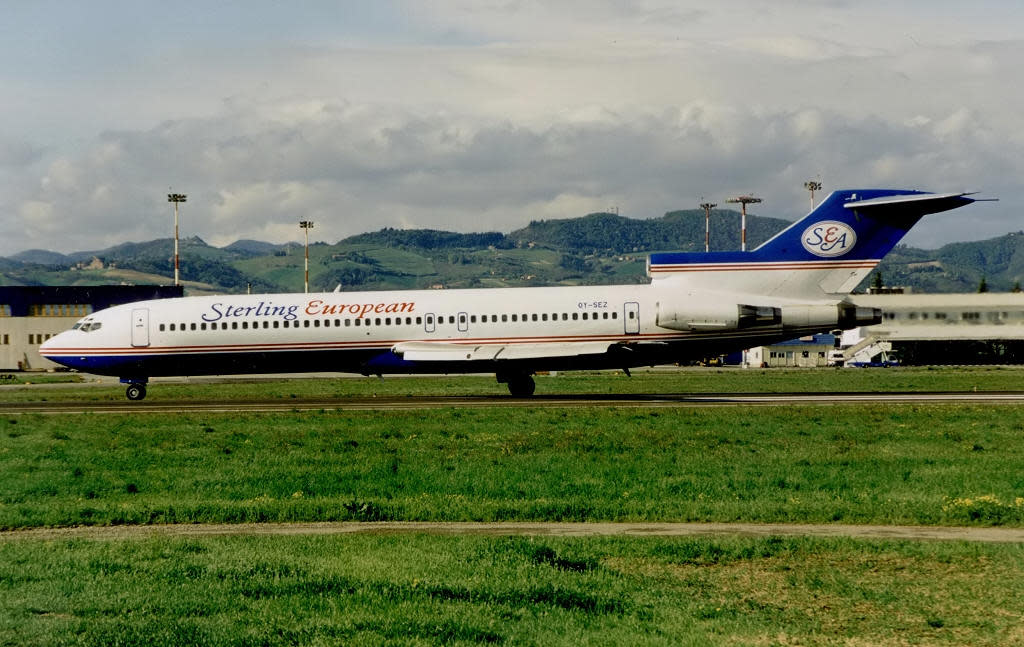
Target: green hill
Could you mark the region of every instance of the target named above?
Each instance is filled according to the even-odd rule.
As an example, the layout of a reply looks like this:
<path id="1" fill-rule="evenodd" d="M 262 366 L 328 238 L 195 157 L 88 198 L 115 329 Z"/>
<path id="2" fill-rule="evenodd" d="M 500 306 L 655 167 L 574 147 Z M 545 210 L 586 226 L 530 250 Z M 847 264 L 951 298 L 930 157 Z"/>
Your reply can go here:
<path id="1" fill-rule="evenodd" d="M 402 230 L 389 228 L 353 236 L 333 244 L 316 243 L 309 246 L 311 290 L 349 290 L 645 283 L 646 254 L 657 250 L 703 251 L 705 219 L 703 210 L 672 211 L 659 218 L 644 220 L 597 212 L 580 218 L 538 221 L 513 232 L 458 233 L 435 230 Z M 973 292 L 984 276 L 990 291 L 1008 291 L 1024 279 L 1024 233 L 1016 232 L 992 240 L 949 244 L 935 251 L 899 246 L 878 267 L 887 285 L 906 286 L 920 292 Z M 294 292 L 303 290 L 303 247 L 295 242 L 279 245 L 243 239 L 223 248 L 212 247 L 196 236 L 180 241 L 181 276 L 189 292 Z M 135 282 L 171 283 L 173 240 L 160 239 L 141 243 L 125 243 L 108 249 L 63 255 L 39 249 L 0 261 L 0 285 L 60 285 Z M 711 250 L 739 250 L 740 213 L 718 209 L 711 214 Z M 789 225 L 789 221 L 748 215 L 748 248 L 754 248 Z"/>

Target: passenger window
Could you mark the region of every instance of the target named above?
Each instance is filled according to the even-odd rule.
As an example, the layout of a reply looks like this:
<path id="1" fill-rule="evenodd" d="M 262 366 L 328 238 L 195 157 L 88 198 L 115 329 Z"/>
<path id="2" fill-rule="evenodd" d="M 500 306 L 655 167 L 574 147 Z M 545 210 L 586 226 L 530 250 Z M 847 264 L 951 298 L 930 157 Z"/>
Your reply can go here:
<path id="1" fill-rule="evenodd" d="M 318 319 L 316 320 L 314 320 L 314 327 L 320 327 L 320 320 Z"/>
<path id="2" fill-rule="evenodd" d="M 274 322 L 273 320 L 273 328 L 277 329 L 278 327 L 279 329 L 279 321 L 275 320 Z"/>
<path id="3" fill-rule="evenodd" d="M 572 313 L 572 320 L 578 320 L 578 313 Z"/>
<path id="4" fill-rule="evenodd" d="M 385 318 L 385 325 L 391 325 L 391 319 L 392 318 L 389 317 Z"/>
<path id="5" fill-rule="evenodd" d="M 588 313 L 584 312 L 583 314 L 582 312 L 582 318 L 583 320 L 587 320 L 588 318 Z"/>
<path id="6" fill-rule="evenodd" d="M 511 319 L 513 322 L 517 322 L 518 318 L 517 320 L 518 315 L 517 314 L 513 314 L 511 315 Z"/>
<path id="7" fill-rule="evenodd" d="M 355 319 L 354 321 L 354 325 L 358 327 L 361 326 L 360 319 Z"/>
<path id="8" fill-rule="evenodd" d="M 232 322 L 231 324 L 231 328 L 234 329 L 238 329 L 238 322 Z"/>
<path id="9" fill-rule="evenodd" d="M 421 325 L 423 323 L 421 317 L 416 317 L 416 323 L 417 325 Z"/>
<path id="10" fill-rule="evenodd" d="M 191 323 L 190 326 L 190 330 L 195 331 L 197 328 L 197 324 L 195 323 Z"/>
<path id="11" fill-rule="evenodd" d="M 200 329 L 204 331 L 207 329 L 207 324 L 204 322 L 200 324 Z"/>
<path id="12" fill-rule="evenodd" d="M 351 319 L 345 319 L 344 322 L 345 327 L 351 327 Z"/>
<path id="13" fill-rule="evenodd" d="M 543 313 L 542 316 L 542 321 L 548 321 L 548 315 L 547 313 Z"/>
<path id="14" fill-rule="evenodd" d="M 612 319 L 617 319 L 617 312 L 612 312 Z"/>
<path id="15" fill-rule="evenodd" d="M 163 332 L 164 330 L 165 332 L 165 324 L 160 324 L 159 327 L 159 331 Z M 85 329 L 84 326 L 83 329 Z"/>
<path id="16" fill-rule="evenodd" d="M 538 316 L 535 312 L 531 317 L 532 321 L 538 321 Z"/>
<path id="17" fill-rule="evenodd" d="M 453 315 L 449 315 L 449 324 L 454 324 L 455 322 L 455 316 Z"/>
<path id="18" fill-rule="evenodd" d="M 378 326 L 382 325 L 381 324 L 381 318 L 375 318 L 374 324 Z"/>
<path id="19" fill-rule="evenodd" d="M 508 318 L 508 315 L 504 314 L 502 315 L 501 316 L 501 321 L 503 322 L 507 322 Z"/>

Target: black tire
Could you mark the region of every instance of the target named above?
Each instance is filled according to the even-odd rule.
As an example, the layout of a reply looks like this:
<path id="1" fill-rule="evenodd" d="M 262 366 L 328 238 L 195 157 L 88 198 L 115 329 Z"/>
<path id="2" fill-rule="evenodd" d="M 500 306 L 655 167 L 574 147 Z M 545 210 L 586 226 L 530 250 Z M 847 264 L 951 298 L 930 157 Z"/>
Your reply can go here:
<path id="1" fill-rule="evenodd" d="M 509 379 L 507 384 L 510 394 L 514 397 L 529 397 L 534 394 L 536 385 L 534 379 L 529 375 L 523 375 Z"/>
<path id="2" fill-rule="evenodd" d="M 128 400 L 135 401 L 143 400 L 146 395 L 146 387 L 142 384 L 129 384 L 126 389 L 125 393 Z"/>

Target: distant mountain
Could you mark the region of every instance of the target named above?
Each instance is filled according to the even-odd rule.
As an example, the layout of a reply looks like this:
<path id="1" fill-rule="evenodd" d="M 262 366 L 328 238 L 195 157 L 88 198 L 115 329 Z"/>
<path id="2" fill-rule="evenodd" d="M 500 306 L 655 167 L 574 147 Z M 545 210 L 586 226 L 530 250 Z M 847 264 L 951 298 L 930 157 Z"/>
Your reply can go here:
<path id="1" fill-rule="evenodd" d="M 466 234 L 428 229 L 413 229 L 409 230 L 386 228 L 376 232 L 360 234 L 343 240 L 338 244 L 367 245 L 382 245 L 388 247 L 409 247 L 425 249 L 435 249 L 505 247 L 508 245 L 505 234 L 497 232 L 475 233 Z"/>
<path id="2" fill-rule="evenodd" d="M 608 213 L 593 213 L 581 218 L 532 222 L 525 228 L 512 232 L 507 236 L 520 246 L 531 243 L 583 253 L 611 252 L 617 254 L 656 251 L 703 251 L 705 238 L 705 213 L 701 210 L 671 211 L 659 219 L 638 220 Z M 711 250 L 731 250 L 740 248 L 741 214 L 730 210 L 712 210 L 711 215 Z M 747 229 L 748 249 L 757 246 L 791 223 L 783 220 L 757 216 L 748 216 Z"/>
<path id="3" fill-rule="evenodd" d="M 404 230 L 389 228 L 346 238 L 335 244 L 310 244 L 310 280 L 312 289 L 331 290 L 340 284 L 343 290 L 645 283 L 645 255 L 656 250 L 703 251 L 705 218 L 703 210 L 671 211 L 660 218 L 640 220 L 599 212 L 579 218 L 536 221 L 514 232 L 459 233 L 428 229 Z M 886 285 L 907 287 L 919 292 L 974 292 L 983 277 L 991 291 L 1008 291 L 1024 279 L 1024 231 L 989 240 L 948 244 L 935 251 L 897 246 L 878 267 Z M 0 261 L 0 285 L 87 285 L 134 280 L 172 281 L 172 239 L 157 240 L 125 243 L 102 250 L 63 254 L 33 249 Z M 300 243 L 275 244 L 243 239 L 222 248 L 212 247 L 197 236 L 180 240 L 181 278 L 219 292 L 285 292 L 302 290 L 304 253 Z M 711 212 L 711 250 L 737 250 L 740 246 L 740 214 L 729 209 Z M 791 224 L 787 221 L 751 215 L 747 223 L 748 248 L 752 249 Z M 78 263 L 89 263 L 95 257 L 100 263 L 80 269 Z M 872 275 L 859 288 L 864 289 L 874 280 Z"/>
<path id="4" fill-rule="evenodd" d="M 886 284 L 896 286 L 908 286 L 919 292 L 974 292 L 984 277 L 990 291 L 1007 291 L 1024 280 L 1024 232 L 1016 232 L 988 240 L 948 244 L 936 250 L 923 250 L 899 246 L 884 259 L 878 268 Z"/>
<path id="5" fill-rule="evenodd" d="M 63 254 L 46 250 L 33 249 L 24 251 L 9 257 L 8 260 L 15 261 L 21 263 L 30 263 L 42 265 L 65 265 L 71 262 L 70 258 Z"/>
<path id="6" fill-rule="evenodd" d="M 276 244 L 252 240 L 243 239 L 234 242 L 221 249 L 231 252 L 246 256 L 256 256 L 269 255 L 286 248 L 286 244 Z"/>

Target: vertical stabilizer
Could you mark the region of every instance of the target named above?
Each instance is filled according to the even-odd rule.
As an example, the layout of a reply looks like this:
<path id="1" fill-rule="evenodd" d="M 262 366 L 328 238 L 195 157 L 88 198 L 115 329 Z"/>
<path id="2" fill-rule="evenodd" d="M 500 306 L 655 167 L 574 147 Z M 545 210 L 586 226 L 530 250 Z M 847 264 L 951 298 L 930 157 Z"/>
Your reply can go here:
<path id="1" fill-rule="evenodd" d="M 818 299 L 847 294 L 863 280 L 923 215 L 954 209 L 974 201 L 964 193 L 933 194 L 916 191 L 871 189 L 835 191 L 810 213 L 751 252 L 672 253 L 652 254 L 648 260 L 648 274 L 656 281 L 668 279 L 682 282 L 689 289 L 712 289 L 798 299 Z"/>

